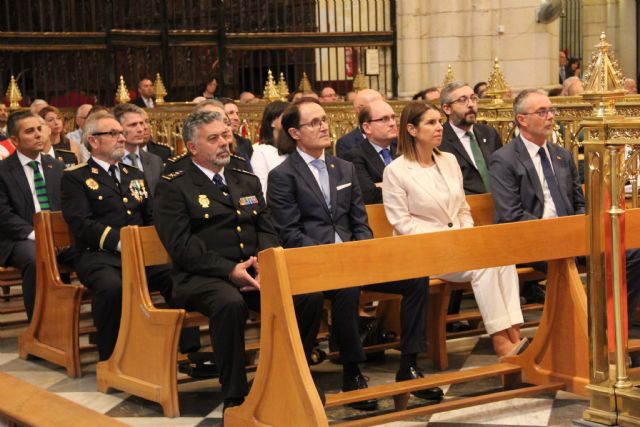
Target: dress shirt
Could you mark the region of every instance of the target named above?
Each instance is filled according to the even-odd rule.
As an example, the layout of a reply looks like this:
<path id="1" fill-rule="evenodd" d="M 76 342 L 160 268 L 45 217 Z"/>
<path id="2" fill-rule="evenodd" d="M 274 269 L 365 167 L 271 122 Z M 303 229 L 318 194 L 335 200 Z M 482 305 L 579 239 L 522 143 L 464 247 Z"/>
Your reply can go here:
<path id="1" fill-rule="evenodd" d="M 320 182 L 320 177 L 319 172 L 315 166 L 311 165 L 312 160 L 313 161 L 317 159 L 297 148 L 296 149 L 302 158 L 314 177 L 318 185 L 318 188 L 321 190 L 322 186 Z M 335 243 L 342 243 L 342 241 L 336 230 L 335 235 Z M 326 164 L 324 150 L 318 158 Z M 328 166 L 327 168 L 327 175 L 328 173 Z"/>
<path id="2" fill-rule="evenodd" d="M 454 125 L 453 123 L 449 122 L 451 126 L 464 148 L 472 162 L 474 166 L 477 169 L 476 161 L 472 151 L 470 138 L 467 132 L 473 132 L 473 126 L 467 131 L 461 129 Z"/>
<path id="3" fill-rule="evenodd" d="M 136 160 L 135 164 L 132 164 L 132 160 L 128 157 L 130 153 L 128 150 L 125 150 L 125 154 L 123 157 L 122 162 L 126 164 L 128 164 L 137 168 L 142 171 L 143 171 L 143 167 L 140 154 L 140 148 L 138 147 L 137 146 L 135 152 L 131 153 L 136 156 Z"/>
<path id="4" fill-rule="evenodd" d="M 103 168 L 108 175 L 111 176 L 111 174 L 109 171 L 111 164 L 97 158 L 93 157 L 92 157 L 95 162 L 102 168 Z M 117 178 L 120 183 L 121 181 L 121 173 L 120 168 L 116 163 L 116 178 Z"/>
<path id="5" fill-rule="evenodd" d="M 216 174 L 220 176 L 224 185 L 227 185 L 225 176 L 224 175 L 224 167 L 218 172 L 217 173 L 211 170 L 200 165 L 196 162 L 194 160 L 193 164 L 199 168 L 209 179 L 212 183 L 213 182 L 213 178 Z"/>
<path id="6" fill-rule="evenodd" d="M 521 133 L 520 136 L 531 158 L 542 187 L 544 199 L 544 209 L 542 219 L 551 218 L 555 218 L 558 216 L 549 188 L 545 179 L 540 156 L 538 152 L 540 148 L 540 146 L 526 139 Z M 545 151 L 552 169 L 553 167 L 550 154 L 547 147 L 547 143 L 545 142 L 542 147 Z"/>
<path id="7" fill-rule="evenodd" d="M 369 143 L 374 149 L 378 154 L 382 160 L 385 164 L 386 166 L 385 160 L 382 154 L 382 150 L 386 148 L 390 153 L 391 155 L 391 145 L 384 147 L 378 145 L 370 140 L 366 139 Z"/>
<path id="8" fill-rule="evenodd" d="M 147 108 L 154 108 L 154 104 L 153 99 L 149 98 L 144 98 L 146 97 L 141 96 L 142 99 Z"/>

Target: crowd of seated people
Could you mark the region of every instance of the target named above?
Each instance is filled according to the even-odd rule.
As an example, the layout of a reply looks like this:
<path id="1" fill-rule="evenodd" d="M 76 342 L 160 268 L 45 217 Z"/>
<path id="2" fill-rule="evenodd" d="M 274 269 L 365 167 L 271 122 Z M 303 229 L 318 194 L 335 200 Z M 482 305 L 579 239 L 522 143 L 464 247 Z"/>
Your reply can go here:
<path id="1" fill-rule="evenodd" d="M 203 87 L 202 98 L 184 121 L 182 138 L 187 151 L 181 154 L 153 141 L 147 108 L 155 106 L 150 79 L 139 81 L 140 102 L 113 107 L 81 105 L 75 114 L 77 129 L 65 136 L 60 111 L 38 99 L 29 110 L 9 113 L 0 105 L 0 110 L 0 176 L 0 264 L 20 269 L 27 317 L 32 318 L 35 295 L 35 237 L 32 215 L 43 210 L 61 210 L 73 233 L 75 246 L 59 254 L 59 262 L 73 264 L 82 283 L 93 291 L 92 312 L 100 361 L 109 359 L 118 335 L 122 295 L 120 228 L 130 225 L 155 225 L 174 265 L 148 269 L 150 287 L 159 290 L 170 305 L 197 311 L 210 318 L 210 331 L 226 408 L 242 404 L 249 388 L 244 368 L 244 326 L 249 309 L 260 310 L 260 279 L 257 252 L 270 247 L 298 247 L 338 243 L 373 238 L 364 205 L 382 203 L 395 236 L 474 227 L 466 194 L 492 193 L 499 223 L 584 213 L 584 195 L 569 152 L 547 141 L 552 131 L 555 113 L 545 92 L 525 89 L 514 101 L 514 118 L 520 134 L 507 145 L 492 128 L 475 122 L 478 100 L 487 88 L 483 81 L 474 87 L 458 82 L 421 92 L 404 108 L 399 119 L 379 91 L 366 89 L 351 96 L 359 125 L 338 139 L 335 157 L 330 154 L 329 120 L 324 107 L 338 98 L 334 88 L 327 86 L 315 97 L 293 92 L 291 102 L 275 101 L 265 106 L 256 144 L 240 135 L 241 115 L 236 101 L 216 97 L 217 81 L 214 77 Z M 470 282 L 482 319 L 498 357 L 519 354 L 528 342 L 519 335 L 523 322 L 517 273 L 514 265 L 445 274 L 439 277 L 454 282 Z M 294 297 L 299 331 L 308 360 L 316 343 L 325 298 L 332 301 L 332 326 L 343 367 L 342 390 L 366 389 L 368 383 L 359 368 L 365 357 L 358 331 L 359 287 Z M 390 284 L 373 284 L 362 288 L 401 294 L 401 355 L 396 382 L 424 376 L 416 358 L 426 350 L 424 321 L 428 302 L 428 278 L 423 277 Z M 640 295 L 640 257 L 636 251 L 628 251 L 629 319 Z M 198 335 L 186 333 L 181 338 L 181 349 L 187 353 L 200 347 Z M 413 391 L 418 398 L 439 401 L 444 394 L 438 387 Z M 378 408 L 375 399 L 350 404 L 364 411 Z M 244 92 L 239 104 L 251 103 L 251 93 Z M 527 187 L 521 178 L 528 175 Z"/>

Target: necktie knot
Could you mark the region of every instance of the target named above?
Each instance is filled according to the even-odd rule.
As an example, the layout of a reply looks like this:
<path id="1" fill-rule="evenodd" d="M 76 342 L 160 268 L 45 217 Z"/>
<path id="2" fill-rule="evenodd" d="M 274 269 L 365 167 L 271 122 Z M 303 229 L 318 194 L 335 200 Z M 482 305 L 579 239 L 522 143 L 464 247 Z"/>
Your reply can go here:
<path id="1" fill-rule="evenodd" d="M 322 170 L 326 169 L 326 166 L 323 160 L 319 159 L 314 159 L 311 163 L 311 165 L 315 167 L 318 170 Z"/>
<path id="2" fill-rule="evenodd" d="M 109 173 L 113 178 L 117 179 L 117 173 L 118 169 L 116 165 L 110 165 L 109 168 Z"/>
<path id="3" fill-rule="evenodd" d="M 39 165 L 37 161 L 33 160 L 31 160 L 28 164 L 34 171 L 38 171 L 39 169 Z"/>
<path id="4" fill-rule="evenodd" d="M 131 164 L 131 165 L 136 166 L 137 162 L 137 157 L 139 156 L 135 153 L 129 153 L 125 156 L 130 160 Z"/>
<path id="5" fill-rule="evenodd" d="M 223 181 L 221 176 L 218 174 L 214 174 L 213 178 L 213 182 L 218 186 L 220 187 L 225 185 Z"/>

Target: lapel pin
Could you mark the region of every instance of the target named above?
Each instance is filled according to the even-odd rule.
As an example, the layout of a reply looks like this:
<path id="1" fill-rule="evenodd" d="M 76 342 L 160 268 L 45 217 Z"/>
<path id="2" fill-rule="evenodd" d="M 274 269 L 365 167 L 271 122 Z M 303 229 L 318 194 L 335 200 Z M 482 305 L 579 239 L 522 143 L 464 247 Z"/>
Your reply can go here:
<path id="1" fill-rule="evenodd" d="M 486 138 L 483 138 L 482 141 L 484 143 L 486 143 Z"/>
<path id="2" fill-rule="evenodd" d="M 561 157 L 559 156 L 555 157 L 558 159 L 556 160 L 561 160 Z"/>
<path id="3" fill-rule="evenodd" d="M 126 167 L 122 167 L 123 172 L 126 174 L 128 174 L 128 171 Z"/>
<path id="4" fill-rule="evenodd" d="M 51 169 L 53 166 L 50 164 L 48 164 L 47 167 Z"/>
<path id="5" fill-rule="evenodd" d="M 335 166 L 333 163 L 331 164 L 330 165 L 331 168 L 335 168 Z"/>
<path id="6" fill-rule="evenodd" d="M 99 174 L 99 170 L 97 168 L 93 167 L 92 166 L 91 171 L 94 174 Z"/>

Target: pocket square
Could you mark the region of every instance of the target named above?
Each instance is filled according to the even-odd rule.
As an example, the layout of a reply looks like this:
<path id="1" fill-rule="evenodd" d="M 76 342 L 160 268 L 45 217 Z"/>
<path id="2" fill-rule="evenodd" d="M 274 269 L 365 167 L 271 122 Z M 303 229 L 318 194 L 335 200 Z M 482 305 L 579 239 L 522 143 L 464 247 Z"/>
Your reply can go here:
<path id="1" fill-rule="evenodd" d="M 337 186 L 336 189 L 338 191 L 339 191 L 345 188 L 350 187 L 352 183 L 350 182 L 348 183 L 342 184 Z"/>

